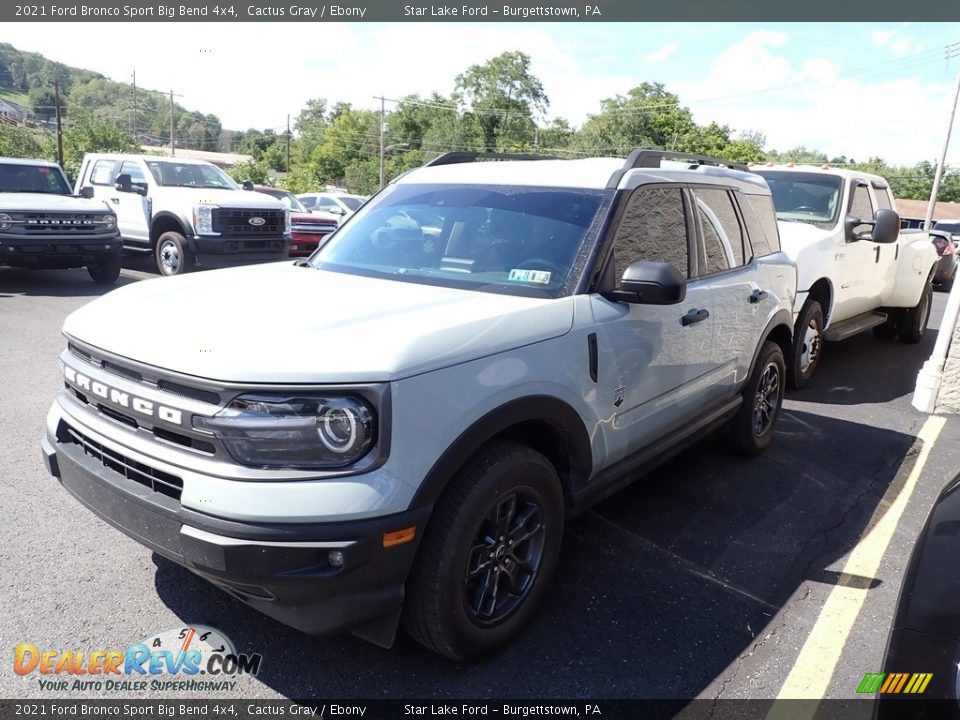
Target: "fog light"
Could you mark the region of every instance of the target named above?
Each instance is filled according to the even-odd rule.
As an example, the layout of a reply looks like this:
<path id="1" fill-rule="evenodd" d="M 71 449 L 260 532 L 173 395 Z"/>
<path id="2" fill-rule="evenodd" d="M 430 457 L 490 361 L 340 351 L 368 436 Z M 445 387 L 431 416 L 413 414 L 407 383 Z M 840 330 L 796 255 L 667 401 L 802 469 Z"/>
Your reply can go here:
<path id="1" fill-rule="evenodd" d="M 343 566 L 344 558 L 342 551 L 338 550 L 331 550 L 328 554 L 328 562 L 332 567 L 339 568 Z"/>

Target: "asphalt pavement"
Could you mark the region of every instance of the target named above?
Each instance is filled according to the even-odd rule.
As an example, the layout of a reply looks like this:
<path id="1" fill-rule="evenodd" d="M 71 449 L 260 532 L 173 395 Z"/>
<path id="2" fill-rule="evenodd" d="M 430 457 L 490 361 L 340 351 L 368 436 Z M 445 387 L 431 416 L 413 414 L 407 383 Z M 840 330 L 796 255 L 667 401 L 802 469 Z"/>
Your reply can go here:
<path id="1" fill-rule="evenodd" d="M 946 296 L 936 292 L 929 332 L 918 346 L 878 341 L 869 333 L 827 347 L 812 387 L 789 394 L 774 443 L 764 456 L 749 460 L 729 454 L 714 435 L 571 522 L 566 532 L 559 570 L 545 604 L 530 627 L 500 656 L 479 664 L 451 664 L 402 636 L 390 651 L 351 637 L 313 639 L 262 616 L 188 572 L 156 556 L 85 510 L 45 472 L 38 445 L 48 407 L 62 384 L 57 359 L 64 345 L 59 329 L 65 316 L 103 292 L 83 271 L 0 271 L 0 584 L 0 645 L 8 655 L 0 664 L 0 698 L 66 697 L 40 688 L 37 676 L 16 676 L 10 661 L 14 645 L 29 642 L 43 649 L 120 649 L 165 629 L 201 623 L 222 629 L 241 651 L 263 655 L 260 675 L 240 679 L 240 689 L 223 697 L 276 698 L 773 698 L 790 674 L 832 588 L 844 581 L 843 564 L 871 521 L 889 506 L 917 454 L 917 435 L 927 418 L 909 405 L 917 372 L 932 350 Z M 864 672 L 879 672 L 888 629 L 907 558 L 924 519 L 941 488 L 957 474 L 960 442 L 956 417 L 941 430 L 874 577 L 865 578 L 866 598 L 830 676 L 828 697 L 852 697 Z M 118 282 L 158 281 L 142 263 L 130 263 Z M 112 692 L 90 690 L 88 697 L 114 697 Z M 164 317 L 144 317 L 144 323 L 168 321 Z"/>

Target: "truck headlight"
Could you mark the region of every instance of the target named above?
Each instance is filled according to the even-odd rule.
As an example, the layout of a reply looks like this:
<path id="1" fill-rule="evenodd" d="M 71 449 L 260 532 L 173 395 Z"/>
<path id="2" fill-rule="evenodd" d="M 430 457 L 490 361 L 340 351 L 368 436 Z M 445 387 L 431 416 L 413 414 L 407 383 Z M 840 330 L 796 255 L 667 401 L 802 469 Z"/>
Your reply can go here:
<path id="1" fill-rule="evenodd" d="M 116 226 L 116 216 L 111 214 L 103 216 L 104 229 L 109 230 L 113 230 Z"/>
<path id="2" fill-rule="evenodd" d="M 292 229 L 291 216 L 291 212 L 288 207 L 285 211 L 284 223 L 285 222 L 284 230 L 284 234 L 290 234 Z"/>
<path id="3" fill-rule="evenodd" d="M 4 213 L 0 213 L 0 231 L 6 231 L 11 229 L 13 225 L 13 218 L 8 214 Z"/>
<path id="4" fill-rule="evenodd" d="M 213 210 L 218 206 L 206 204 L 195 206 L 193 210 L 194 230 L 199 234 L 208 234 L 206 235 L 218 234 L 213 229 Z"/>
<path id="5" fill-rule="evenodd" d="M 213 417 L 194 417 L 194 426 L 198 429 L 212 432 L 224 445 L 234 460 L 243 465 L 256 467 L 316 469 L 345 467 L 361 459 L 375 444 L 375 414 L 363 400 L 347 396 L 271 395 L 249 394 L 237 397 Z"/>

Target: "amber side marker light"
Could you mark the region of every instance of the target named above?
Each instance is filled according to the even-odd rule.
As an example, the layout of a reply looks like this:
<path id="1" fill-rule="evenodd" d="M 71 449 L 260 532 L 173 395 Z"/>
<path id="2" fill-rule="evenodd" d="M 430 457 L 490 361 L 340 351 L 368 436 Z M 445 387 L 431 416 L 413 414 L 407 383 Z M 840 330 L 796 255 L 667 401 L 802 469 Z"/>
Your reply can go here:
<path id="1" fill-rule="evenodd" d="M 414 539 L 416 531 L 416 525 L 399 530 L 383 533 L 382 540 L 382 546 L 386 548 L 408 543 Z"/>

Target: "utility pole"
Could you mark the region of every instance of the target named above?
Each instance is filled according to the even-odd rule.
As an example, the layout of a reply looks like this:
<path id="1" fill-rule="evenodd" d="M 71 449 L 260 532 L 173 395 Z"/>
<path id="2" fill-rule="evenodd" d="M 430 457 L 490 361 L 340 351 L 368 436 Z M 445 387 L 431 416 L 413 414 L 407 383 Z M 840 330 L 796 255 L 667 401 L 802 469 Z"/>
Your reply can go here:
<path id="1" fill-rule="evenodd" d="M 376 97 L 373 98 L 381 101 L 380 123 L 379 144 L 379 187 L 382 188 L 385 182 L 385 156 L 384 141 L 385 119 L 385 100 L 384 96 Z"/>
<path id="2" fill-rule="evenodd" d="M 290 115 L 287 114 L 286 144 L 286 172 L 289 173 L 290 171 L 290 154 L 291 144 L 290 121 Z"/>
<path id="3" fill-rule="evenodd" d="M 58 163 L 62 168 L 64 165 L 63 138 L 61 112 L 59 90 L 59 83 L 55 80 L 53 84 L 55 95 L 55 107 L 57 131 L 57 151 Z"/>
<path id="4" fill-rule="evenodd" d="M 171 157 L 175 156 L 175 137 L 174 114 L 174 94 L 172 88 L 169 93 L 170 99 L 170 135 Z"/>
<path id="5" fill-rule="evenodd" d="M 137 110 L 136 87 L 136 74 L 134 69 L 132 76 L 132 135 L 136 141 L 137 136 Z"/>
<path id="6" fill-rule="evenodd" d="M 958 72 L 957 80 L 950 112 L 943 146 L 935 172 L 934 180 L 923 228 L 926 232 L 931 229 L 932 221 L 941 179 L 944 172 L 944 166 L 958 99 L 960 95 L 960 72 Z M 947 59 L 960 55 L 960 46 L 955 44 L 948 47 L 946 55 Z"/>

